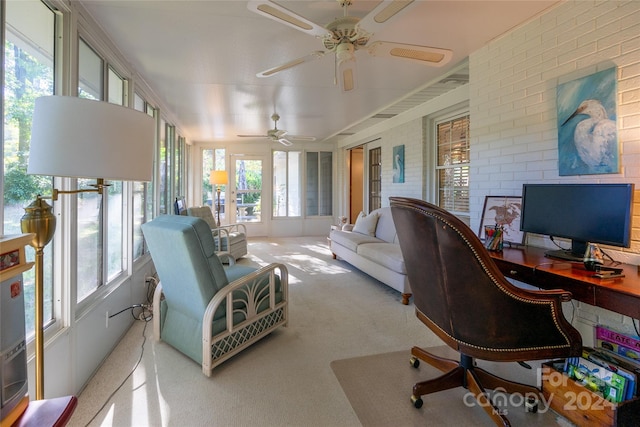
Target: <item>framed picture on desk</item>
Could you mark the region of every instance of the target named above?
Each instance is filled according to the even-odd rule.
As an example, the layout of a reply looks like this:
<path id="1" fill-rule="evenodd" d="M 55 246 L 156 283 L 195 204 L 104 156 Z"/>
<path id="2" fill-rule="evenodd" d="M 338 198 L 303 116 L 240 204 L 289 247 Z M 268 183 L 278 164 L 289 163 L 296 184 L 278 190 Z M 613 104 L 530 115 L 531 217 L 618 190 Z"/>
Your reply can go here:
<path id="1" fill-rule="evenodd" d="M 480 229 L 478 234 L 481 239 L 485 239 L 485 226 L 494 226 L 498 225 L 503 227 L 503 241 L 506 242 L 521 245 L 524 243 L 525 233 L 520 230 L 520 221 L 522 201 L 522 197 L 518 196 L 486 196 L 485 199 L 480 225 Z"/>

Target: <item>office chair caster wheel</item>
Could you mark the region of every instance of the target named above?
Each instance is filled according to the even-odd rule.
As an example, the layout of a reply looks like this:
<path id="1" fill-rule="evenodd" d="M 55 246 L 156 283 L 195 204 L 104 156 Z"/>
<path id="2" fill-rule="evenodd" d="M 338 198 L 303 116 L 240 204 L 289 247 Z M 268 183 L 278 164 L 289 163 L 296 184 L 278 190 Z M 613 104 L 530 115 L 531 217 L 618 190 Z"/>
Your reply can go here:
<path id="1" fill-rule="evenodd" d="M 414 407 L 418 409 L 422 407 L 423 405 L 423 400 L 420 398 L 422 397 L 412 395 L 411 397 L 411 401 L 412 401 Z"/>
<path id="2" fill-rule="evenodd" d="M 410 359 L 410 365 L 414 368 L 418 368 L 420 364 L 420 360 L 414 356 L 413 355 Z"/>
<path id="3" fill-rule="evenodd" d="M 525 407 L 527 412 L 536 413 L 537 413 L 538 409 L 539 401 L 537 398 L 533 397 L 528 397 L 525 401 Z"/>

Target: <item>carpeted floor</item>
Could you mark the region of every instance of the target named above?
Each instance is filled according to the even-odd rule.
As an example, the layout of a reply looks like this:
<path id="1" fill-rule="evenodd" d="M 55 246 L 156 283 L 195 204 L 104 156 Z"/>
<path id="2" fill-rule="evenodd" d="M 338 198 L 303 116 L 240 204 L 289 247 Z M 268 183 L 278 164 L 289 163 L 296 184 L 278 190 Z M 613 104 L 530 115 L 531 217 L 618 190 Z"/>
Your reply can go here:
<path id="1" fill-rule="evenodd" d="M 387 426 L 494 426 L 492 420 L 465 389 L 459 388 L 423 396 L 424 405 L 419 409 L 414 408 L 410 400 L 413 383 L 442 375 L 440 371 L 422 362 L 417 370 L 409 364 L 410 350 L 408 350 L 398 351 L 333 361 L 331 367 L 360 422 L 364 427 Z M 510 405 L 506 409 L 508 417 L 513 426 L 540 426 L 569 425 L 563 418 L 557 419 L 557 415 L 551 410 L 546 411 L 541 405 L 537 413 L 526 412 L 523 407 Z M 492 363 L 479 362 L 493 373 L 497 369 L 501 370 L 500 375 L 526 383 L 535 383 L 534 371 L 528 371 L 514 363 L 497 365 Z M 456 354 L 444 346 L 428 349 L 433 353 L 456 359 Z M 520 403 L 514 397 L 510 403 Z"/>
<path id="2" fill-rule="evenodd" d="M 165 343 L 154 340 L 151 324 L 135 323 L 79 395 L 79 404 L 68 426 L 188 426 L 278 426 L 347 427 L 363 425 L 482 426 L 491 425 L 481 408 L 468 408 L 461 404 L 462 391 L 449 391 L 429 398 L 420 410 L 414 409 L 409 399 L 412 385 L 418 377 L 430 373 L 425 363 L 417 371 L 408 364 L 409 350 L 414 344 L 424 347 L 442 346 L 442 342 L 416 319 L 413 305 L 405 306 L 400 303 L 400 294 L 340 260 L 333 260 L 325 237 L 309 238 L 253 239 L 249 242 L 249 256 L 239 262 L 246 265 L 260 266 L 272 262 L 283 262 L 288 266 L 290 277 L 289 324 L 217 367 L 210 378 L 203 376 L 200 366 Z M 514 426 L 529 425 L 515 422 Z"/>
<path id="3" fill-rule="evenodd" d="M 241 264 L 259 266 L 274 262 L 284 262 L 289 268 L 289 324 L 217 367 L 210 378 L 203 376 L 200 366 L 165 343 L 154 340 L 151 324 L 135 323 L 79 395 L 79 404 L 68 426 L 187 426 L 306 426 L 359 426 L 360 422 L 330 368 L 331 361 L 406 348 L 416 345 L 440 345 L 441 341 L 420 324 L 415 315 L 413 305 L 402 306 L 400 294 L 340 260 L 333 260 L 325 237 L 306 238 L 254 239 L 249 240 L 249 257 L 239 260 Z M 142 358 L 131 377 L 124 379 Z M 146 338 L 143 350 L 143 331 Z"/>

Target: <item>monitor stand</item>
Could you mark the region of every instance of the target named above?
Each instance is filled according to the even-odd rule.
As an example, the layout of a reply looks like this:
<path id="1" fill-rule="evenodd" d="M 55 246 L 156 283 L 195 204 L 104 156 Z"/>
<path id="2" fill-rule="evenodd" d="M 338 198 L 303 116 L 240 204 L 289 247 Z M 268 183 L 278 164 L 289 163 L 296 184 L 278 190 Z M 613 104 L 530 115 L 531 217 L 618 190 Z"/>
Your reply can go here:
<path id="1" fill-rule="evenodd" d="M 582 263 L 584 260 L 584 255 L 580 256 L 575 254 L 568 250 L 558 249 L 560 250 L 550 250 L 545 252 L 545 256 L 551 258 L 560 259 L 573 262 L 578 262 Z"/>

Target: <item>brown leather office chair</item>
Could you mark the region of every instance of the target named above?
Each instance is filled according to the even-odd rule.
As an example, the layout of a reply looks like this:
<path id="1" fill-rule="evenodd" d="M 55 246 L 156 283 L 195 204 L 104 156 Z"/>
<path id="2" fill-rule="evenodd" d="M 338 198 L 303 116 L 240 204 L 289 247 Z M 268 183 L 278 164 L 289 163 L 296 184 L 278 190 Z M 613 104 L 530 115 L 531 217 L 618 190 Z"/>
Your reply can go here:
<path id="1" fill-rule="evenodd" d="M 492 361 L 524 361 L 577 356 L 581 355 L 582 341 L 579 332 L 568 323 L 562 314 L 561 302 L 571 300 L 571 294 L 561 290 L 531 291 L 518 288 L 506 280 L 478 238 L 469 227 L 453 215 L 438 207 L 417 199 L 390 197 L 391 209 L 413 294 L 417 317 L 448 345 L 460 353 L 460 360 L 456 361 L 433 355 L 418 347 L 411 349 L 412 361 L 417 368 L 419 358 L 444 372 L 443 376 L 414 384 L 411 398 L 417 408 L 422 406 L 422 395 L 462 386 L 470 390 L 496 424 L 510 426 L 509 420 L 487 398 L 486 389 L 502 388 L 509 393 L 521 393 L 524 397 L 539 393 L 538 388 L 505 380 L 475 366 L 474 358 Z"/>

